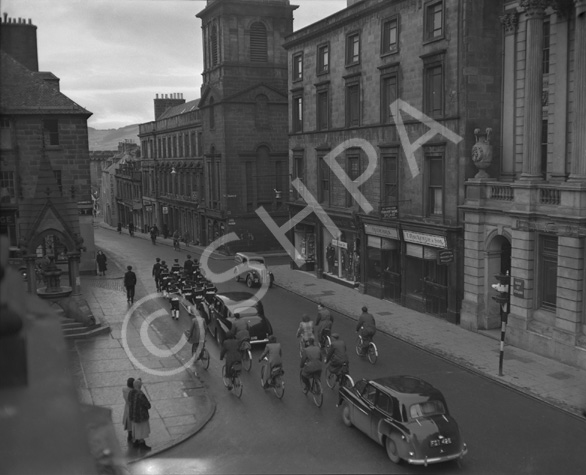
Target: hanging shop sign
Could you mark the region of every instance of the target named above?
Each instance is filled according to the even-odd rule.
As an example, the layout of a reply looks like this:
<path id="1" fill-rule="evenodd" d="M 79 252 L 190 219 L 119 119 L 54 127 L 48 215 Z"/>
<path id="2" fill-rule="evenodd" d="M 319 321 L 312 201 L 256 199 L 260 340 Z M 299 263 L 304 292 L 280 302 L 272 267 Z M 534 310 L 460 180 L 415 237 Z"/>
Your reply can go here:
<path id="1" fill-rule="evenodd" d="M 403 237 L 405 241 L 417 244 L 439 248 L 447 248 L 446 236 L 441 236 L 403 230 Z"/>
<path id="2" fill-rule="evenodd" d="M 380 212 L 382 220 L 383 219 L 392 219 L 397 217 L 398 215 L 398 207 L 396 206 L 386 206 L 380 208 Z"/>
<path id="3" fill-rule="evenodd" d="M 438 264 L 442 265 L 452 263 L 454 260 L 454 251 L 451 249 L 445 249 L 438 251 Z"/>
<path id="4" fill-rule="evenodd" d="M 385 238 L 399 240 L 399 234 L 397 229 L 395 228 L 380 226 L 369 224 L 365 224 L 364 226 L 366 234 Z"/>
<path id="5" fill-rule="evenodd" d="M 145 210 L 148 212 L 152 212 L 153 210 L 153 206 L 151 205 L 145 205 Z"/>
<path id="6" fill-rule="evenodd" d="M 339 240 L 333 239 L 332 241 L 332 245 L 343 249 L 347 249 L 348 248 L 348 244 L 346 242 Z"/>
<path id="7" fill-rule="evenodd" d="M 162 213 L 164 214 L 168 214 L 168 208 L 167 206 L 163 206 L 162 209 Z"/>

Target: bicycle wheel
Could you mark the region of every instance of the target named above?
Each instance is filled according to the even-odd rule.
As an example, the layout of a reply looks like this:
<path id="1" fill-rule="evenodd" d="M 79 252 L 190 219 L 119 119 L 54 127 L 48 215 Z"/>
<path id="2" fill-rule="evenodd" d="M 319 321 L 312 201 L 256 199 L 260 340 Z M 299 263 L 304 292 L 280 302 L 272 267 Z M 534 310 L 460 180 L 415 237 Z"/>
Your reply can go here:
<path id="1" fill-rule="evenodd" d="M 326 382 L 329 388 L 333 390 L 336 384 L 336 380 L 337 378 L 336 374 L 331 372 L 328 367 L 327 369 L 326 367 Z"/>
<path id="2" fill-rule="evenodd" d="M 300 382 L 302 391 L 306 396 L 309 390 L 309 387 L 307 386 L 303 380 L 301 373 L 300 371 Z"/>
<path id="3" fill-rule="evenodd" d="M 368 347 L 368 360 L 369 360 L 371 364 L 375 364 L 376 361 L 378 356 L 378 353 L 376 345 L 372 342 L 371 341 Z"/>
<path id="4" fill-rule="evenodd" d="M 321 407 L 323 403 L 323 392 L 321 383 L 319 379 L 314 379 L 312 386 L 312 394 L 314 402 L 315 403 L 317 407 Z"/>
<path id="5" fill-rule="evenodd" d="M 207 370 L 209 368 L 210 360 L 210 355 L 207 349 L 203 348 L 200 355 L 200 358 L 203 368 Z"/>
<path id="6" fill-rule="evenodd" d="M 283 380 L 281 375 L 277 375 L 279 376 L 275 376 L 273 383 L 273 389 L 275 393 L 276 396 L 280 399 L 282 399 L 284 395 L 285 389 L 285 384 Z"/>
<path id="7" fill-rule="evenodd" d="M 250 350 L 246 350 L 242 352 L 242 364 L 244 369 L 249 372 L 251 368 L 252 364 L 252 358 Z"/>
<path id="8" fill-rule="evenodd" d="M 356 354 L 359 356 L 363 356 L 362 351 L 362 339 L 358 335 L 356 342 L 355 349 L 356 347 Z"/>
<path id="9" fill-rule="evenodd" d="M 342 378 L 341 383 L 340 383 L 342 387 L 351 388 L 354 386 L 354 382 L 350 375 L 349 374 L 345 374 Z"/>
<path id="10" fill-rule="evenodd" d="M 231 383 L 230 378 L 229 379 L 226 375 L 226 367 L 225 364 L 222 368 L 222 376 L 223 382 L 226 387 L 229 387 Z"/>
<path id="11" fill-rule="evenodd" d="M 233 393 L 239 398 L 241 397 L 243 389 L 243 384 L 239 377 L 239 375 L 235 375 L 232 382 L 233 382 Z"/>

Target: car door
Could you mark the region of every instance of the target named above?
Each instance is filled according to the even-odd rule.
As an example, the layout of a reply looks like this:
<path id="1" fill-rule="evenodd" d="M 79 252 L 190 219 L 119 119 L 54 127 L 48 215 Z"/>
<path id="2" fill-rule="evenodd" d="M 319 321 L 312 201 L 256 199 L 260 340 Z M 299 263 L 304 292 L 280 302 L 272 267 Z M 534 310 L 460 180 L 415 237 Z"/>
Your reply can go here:
<path id="1" fill-rule="evenodd" d="M 352 420 L 355 426 L 363 432 L 371 437 L 373 436 L 371 428 L 371 420 L 375 407 L 375 402 L 377 390 L 375 387 L 368 383 L 366 383 L 360 392 L 359 396 L 356 400 L 353 410 L 353 415 Z"/>
<path id="2" fill-rule="evenodd" d="M 389 425 L 389 421 L 392 420 L 393 408 L 393 402 L 390 396 L 377 389 L 377 393 L 373 411 L 372 412 L 370 431 L 371 429 L 371 437 L 380 442 L 381 440 L 381 425 Z"/>

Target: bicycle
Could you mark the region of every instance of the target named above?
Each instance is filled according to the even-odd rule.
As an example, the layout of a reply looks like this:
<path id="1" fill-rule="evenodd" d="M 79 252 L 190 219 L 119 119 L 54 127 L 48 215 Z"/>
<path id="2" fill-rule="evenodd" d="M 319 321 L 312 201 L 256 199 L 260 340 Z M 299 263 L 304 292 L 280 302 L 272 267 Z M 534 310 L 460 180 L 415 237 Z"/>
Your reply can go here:
<path id="1" fill-rule="evenodd" d="M 321 407 L 323 403 L 323 391 L 320 379 L 320 376 L 315 373 L 311 375 L 310 379 L 310 383 L 309 388 L 305 383 L 302 376 L 302 372 L 300 372 L 300 379 L 302 390 L 306 396 L 309 391 L 312 394 L 313 400 L 317 407 Z"/>
<path id="2" fill-rule="evenodd" d="M 241 397 L 243 389 L 243 384 L 240 379 L 241 365 L 240 363 L 234 363 L 232 366 L 231 376 L 226 376 L 226 364 L 222 368 L 222 376 L 224 385 L 229 389 L 239 398 Z"/>
<path id="3" fill-rule="evenodd" d="M 263 385 L 265 371 L 267 370 L 268 366 L 268 359 L 263 357 L 263 363 L 261 367 L 261 384 L 263 388 L 268 389 L 272 388 L 275 394 L 279 399 L 283 398 L 285 390 L 285 384 L 283 378 L 284 372 L 281 365 L 278 365 L 272 368 L 271 374 L 266 381 L 266 385 Z"/>
<path id="4" fill-rule="evenodd" d="M 348 362 L 345 362 L 337 373 L 333 373 L 330 369 L 330 364 L 326 368 L 326 382 L 329 388 L 333 390 L 337 383 L 339 387 L 345 387 L 350 388 L 354 386 L 354 382 L 352 378 L 349 374 Z"/>
<path id="5" fill-rule="evenodd" d="M 364 341 L 361 335 L 359 333 L 356 344 L 356 352 L 358 356 L 362 357 L 367 356 L 370 363 L 374 365 L 378 357 L 378 350 L 375 344 L 372 340 L 369 341 L 367 346 L 366 351 L 363 351 L 363 347 Z"/>
<path id="6" fill-rule="evenodd" d="M 210 360 L 210 355 L 208 351 L 205 347 L 205 340 L 202 348 L 199 354 L 195 360 L 194 363 L 198 361 L 201 361 L 203 368 L 207 370 L 209 368 Z M 194 350 L 192 348 L 192 355 Z"/>
<path id="7" fill-rule="evenodd" d="M 324 359 L 324 361 L 326 356 L 331 345 L 331 329 L 329 328 L 324 328 L 322 331 L 321 335 L 320 344 L 320 349 L 322 353 L 322 355 Z"/>
<path id="8" fill-rule="evenodd" d="M 252 364 L 251 346 L 249 341 L 245 340 L 241 343 L 239 350 L 242 358 L 242 364 L 244 369 L 248 372 L 250 372 Z"/>

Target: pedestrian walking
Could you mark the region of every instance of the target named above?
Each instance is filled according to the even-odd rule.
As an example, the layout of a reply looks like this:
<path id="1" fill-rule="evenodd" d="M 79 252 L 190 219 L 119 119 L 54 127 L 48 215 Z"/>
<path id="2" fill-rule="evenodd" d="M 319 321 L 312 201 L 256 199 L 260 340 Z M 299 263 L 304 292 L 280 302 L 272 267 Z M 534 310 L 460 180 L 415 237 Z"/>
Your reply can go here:
<path id="1" fill-rule="evenodd" d="M 150 434 L 149 412 L 151 405 L 146 396 L 142 390 L 142 380 L 139 378 L 133 382 L 133 389 L 129 395 L 129 417 L 132 426 L 133 442 L 134 446 L 147 451 L 152 449 L 146 444 L 145 440 Z"/>
<path id="2" fill-rule="evenodd" d="M 122 232 L 122 223 L 120 222 L 118 222 L 117 226 L 117 230 L 120 235 Z"/>
<path id="3" fill-rule="evenodd" d="M 173 237 L 173 242 L 174 250 L 180 250 L 180 241 L 179 243 L 180 238 L 180 234 L 178 230 L 175 230 L 172 237 Z"/>
<path id="4" fill-rule="evenodd" d="M 155 233 L 155 234 L 158 238 L 159 234 L 159 230 L 156 224 L 153 226 Z"/>
<path id="5" fill-rule="evenodd" d="M 123 396 L 124 402 L 123 424 L 124 430 L 127 431 L 127 441 L 133 441 L 132 431 L 132 427 L 131 422 L 129 418 L 129 394 L 134 388 L 133 384 L 135 379 L 131 377 L 127 381 L 127 386 L 122 389 Z"/>
<path id="6" fill-rule="evenodd" d="M 98 270 L 98 275 L 105 275 L 105 273 L 107 269 L 107 258 L 105 254 L 100 250 L 98 250 L 97 254 L 96 259 Z"/>
<path id="7" fill-rule="evenodd" d="M 136 274 L 132 270 L 132 266 L 127 266 L 127 271 L 124 276 L 124 285 L 126 289 L 127 293 L 127 300 L 130 304 L 134 302 L 135 288 L 137 281 Z"/>
<path id="8" fill-rule="evenodd" d="M 131 221 L 128 225 L 128 228 L 130 236 L 133 237 L 134 235 L 135 228 L 133 223 Z"/>
<path id="9" fill-rule="evenodd" d="M 153 245 L 156 245 L 156 240 L 157 234 L 154 227 L 151 227 L 150 230 L 150 237 Z"/>
<path id="10" fill-rule="evenodd" d="M 187 255 L 187 258 L 183 266 L 184 275 L 191 279 L 192 275 L 194 268 L 194 263 L 192 259 L 191 255 Z"/>
<path id="11" fill-rule="evenodd" d="M 160 285 L 159 281 L 161 272 L 162 265 L 161 267 L 161 259 L 157 257 L 156 261 L 154 265 L 153 264 L 152 275 L 155 281 L 157 292 L 160 292 Z"/>
<path id="12" fill-rule="evenodd" d="M 164 222 L 162 229 L 162 233 L 164 238 L 167 239 L 169 236 L 169 232 L 168 225 L 165 223 Z"/>

